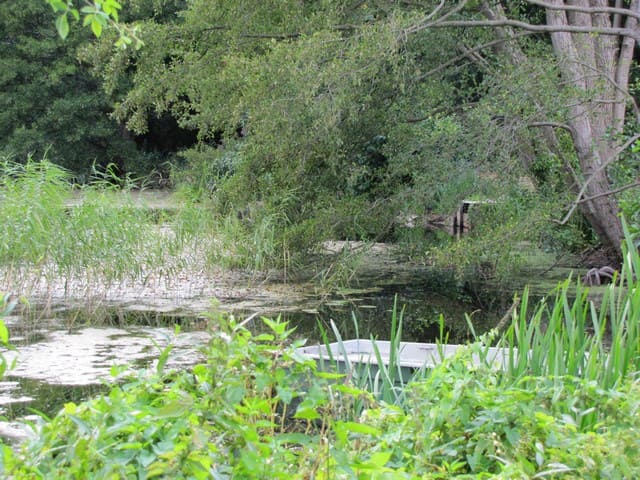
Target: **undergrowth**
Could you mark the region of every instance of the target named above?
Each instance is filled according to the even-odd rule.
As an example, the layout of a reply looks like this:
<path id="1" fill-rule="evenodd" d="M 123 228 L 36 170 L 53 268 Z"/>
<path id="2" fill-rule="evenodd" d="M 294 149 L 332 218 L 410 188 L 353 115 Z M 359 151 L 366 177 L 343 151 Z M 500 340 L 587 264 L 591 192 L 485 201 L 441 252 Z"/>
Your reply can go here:
<path id="1" fill-rule="evenodd" d="M 211 342 L 205 347 L 206 361 L 182 371 L 165 369 L 172 348 L 162 350 L 154 367 L 122 380 L 106 394 L 79 404 L 69 402 L 57 415 L 34 426 L 37 436 L 19 447 L 2 446 L 0 470 L 6 479 L 100 478 L 293 479 L 598 478 L 639 478 L 640 381 L 640 256 L 627 230 L 623 270 L 596 305 L 585 287 L 567 282 L 558 287 L 555 298 L 530 306 L 526 290 L 507 322 L 505 333 L 495 330 L 429 368 L 421 369 L 410 382 L 398 382 L 402 344 L 402 311 L 393 310 L 391 361 L 373 377 L 320 369 L 316 363 L 301 355 L 286 321 L 263 319 L 269 331 L 254 335 L 231 317 L 211 315 Z M 104 209 L 88 195 L 86 205 L 70 211 L 65 205 L 66 177 L 54 167 L 43 165 L 5 166 L 0 211 L 7 216 L 7 227 L 3 228 L 0 261 L 16 269 L 27 265 L 41 269 L 52 263 L 64 272 L 103 267 L 110 261 L 114 279 L 126 271 L 138 275 L 135 266 L 158 261 L 152 248 L 142 248 L 132 230 L 153 231 L 152 222 L 131 208 Z M 168 240 L 177 250 L 194 241 L 203 225 L 195 212 L 187 212 Z M 65 222 L 84 228 L 86 237 L 53 239 L 50 232 L 65 231 Z M 504 362 L 496 362 L 488 347 L 502 348 Z M 100 258 L 121 252 L 123 263 Z M 7 330 L 0 323 L 0 343 L 7 343 Z M 114 377 L 123 370 L 114 366 Z M 262 264 L 258 254 L 253 264 Z"/>
<path id="2" fill-rule="evenodd" d="M 351 366 L 345 374 L 323 368 L 300 354 L 286 321 L 263 319 L 268 332 L 254 335 L 231 317 L 211 316 L 212 338 L 205 351 L 208 360 L 185 371 L 165 371 L 170 347 L 161 352 L 155 369 L 143 370 L 105 395 L 80 404 L 68 403 L 56 417 L 44 422 L 35 438 L 17 450 L 4 446 L 1 467 L 8 479 L 44 478 L 359 479 L 533 478 L 610 479 L 639 478 L 640 470 L 636 460 L 640 439 L 635 433 L 640 427 L 640 344 L 636 332 L 640 317 L 637 275 L 640 265 L 638 253 L 628 245 L 620 284 L 610 285 L 600 307 L 592 303 L 580 285 L 575 301 L 568 300 L 568 283 L 559 288 L 552 308 L 544 301 L 530 308 L 525 293 L 503 336 L 496 330 L 443 358 L 433 368 L 423 369 L 397 393 L 398 369 L 402 352 L 402 311 L 394 310 L 392 348 L 389 366 L 379 370 L 377 389 Z M 488 354 L 488 347 L 496 337 L 504 355 L 503 363 Z"/>

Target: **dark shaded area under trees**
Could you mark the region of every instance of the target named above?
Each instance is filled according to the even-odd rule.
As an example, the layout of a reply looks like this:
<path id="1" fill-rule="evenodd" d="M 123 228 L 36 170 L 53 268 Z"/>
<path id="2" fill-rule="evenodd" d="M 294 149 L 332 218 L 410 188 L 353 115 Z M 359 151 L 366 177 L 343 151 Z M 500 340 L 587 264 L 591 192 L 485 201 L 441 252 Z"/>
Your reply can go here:
<path id="1" fill-rule="evenodd" d="M 0 43 L 3 47 L 0 53 L 0 154 L 5 158 L 21 162 L 31 158 L 38 160 L 44 157 L 70 170 L 78 181 L 88 181 L 93 175 L 108 170 L 122 176 L 142 177 L 154 170 L 166 170 L 164 163 L 173 156 L 178 149 L 193 144 L 196 138 L 178 128 L 174 119 L 162 117 L 152 118 L 150 131 L 142 136 L 135 136 L 110 116 L 113 109 L 113 98 L 106 94 L 99 79 L 92 75 L 87 64 L 78 60 L 78 51 L 94 40 L 91 33 L 75 27 L 64 41 L 56 31 L 50 7 L 43 2 L 16 2 L 3 0 L 0 4 Z"/>

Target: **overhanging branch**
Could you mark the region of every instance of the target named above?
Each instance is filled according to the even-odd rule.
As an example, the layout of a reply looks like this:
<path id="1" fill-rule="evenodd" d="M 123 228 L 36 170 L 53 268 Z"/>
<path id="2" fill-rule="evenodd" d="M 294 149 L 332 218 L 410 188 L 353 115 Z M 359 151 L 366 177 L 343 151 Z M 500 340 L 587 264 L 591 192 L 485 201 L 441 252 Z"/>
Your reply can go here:
<path id="1" fill-rule="evenodd" d="M 625 142 L 623 145 L 616 150 L 609 160 L 603 163 L 592 173 L 590 177 L 586 179 L 565 217 L 560 221 L 555 222 L 561 225 L 566 224 L 579 204 L 597 198 L 611 194 L 608 192 L 603 192 L 603 194 L 598 194 L 591 197 L 582 198 L 589 184 L 595 177 L 597 173 L 598 173 L 617 160 L 618 156 L 640 138 L 640 134 L 636 134 Z M 630 184 L 629 188 L 636 185 Z"/>
<path id="2" fill-rule="evenodd" d="M 546 121 L 544 122 L 532 122 L 527 124 L 528 127 L 551 127 L 563 129 L 570 133 L 571 135 L 575 135 L 575 131 L 574 128 L 567 124 L 556 122 Z"/>
<path id="3" fill-rule="evenodd" d="M 559 32 L 610 35 L 615 36 L 624 36 L 632 38 L 640 43 L 640 32 L 632 29 L 624 28 L 602 27 L 571 25 L 536 25 L 517 20 L 509 19 L 501 19 L 499 20 L 458 20 L 436 21 L 426 24 L 416 25 L 407 29 L 407 33 L 412 33 L 431 28 L 465 27 L 474 28 L 482 28 L 513 27 L 537 33 L 550 33 Z"/>
<path id="4" fill-rule="evenodd" d="M 551 10 L 557 10 L 568 11 L 591 14 L 601 13 L 632 17 L 640 20 L 640 14 L 637 13 L 626 8 L 608 7 L 603 6 L 601 7 L 593 7 L 559 4 L 553 4 L 545 1 L 537 0 L 525 0 L 526 3 L 533 5 L 542 7 Z"/>
<path id="5" fill-rule="evenodd" d="M 615 194 L 635 187 L 640 186 L 640 180 L 636 180 L 636 181 L 617 188 L 588 197 L 583 198 L 576 203 L 584 203 L 601 197 Z"/>

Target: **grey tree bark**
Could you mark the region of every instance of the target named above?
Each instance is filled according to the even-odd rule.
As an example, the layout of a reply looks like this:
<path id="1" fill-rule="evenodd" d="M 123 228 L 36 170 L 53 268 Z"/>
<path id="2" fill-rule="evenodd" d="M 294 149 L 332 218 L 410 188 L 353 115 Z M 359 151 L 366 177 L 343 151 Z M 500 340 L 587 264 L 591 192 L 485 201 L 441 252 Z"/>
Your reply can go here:
<path id="1" fill-rule="evenodd" d="M 563 78 L 578 94 L 576 100 L 569 108 L 567 123 L 571 128 L 572 137 L 582 176 L 583 196 L 591 199 L 580 203 L 580 209 L 604 244 L 620 252 L 623 234 L 618 214 L 618 205 L 613 195 L 602 195 L 611 190 L 611 183 L 607 175 L 607 166 L 616 161 L 617 153 L 616 137 L 623 131 L 626 109 L 626 94 L 635 41 L 632 37 L 594 34 L 574 33 L 562 31 L 563 27 L 570 25 L 593 29 L 613 27 L 619 20 L 619 15 L 591 12 L 590 9 L 604 9 L 609 6 L 607 0 L 575 0 L 571 3 L 560 0 L 549 0 L 550 4 L 559 7 L 567 5 L 584 9 L 567 11 L 560 9 L 546 8 L 547 25 L 559 28 L 550 34 L 553 46 Z M 630 30 L 638 31 L 638 18 L 626 15 L 624 27 Z M 629 12 L 639 13 L 639 0 L 632 0 Z"/>
<path id="2" fill-rule="evenodd" d="M 492 27 L 503 42 L 493 47 L 501 50 L 516 65 L 526 61 L 526 55 L 513 40 L 515 29 L 549 33 L 562 77 L 559 87 L 566 92 L 574 92 L 574 99 L 568 107 L 566 123 L 561 126 L 570 133 L 579 167 L 569 187 L 576 193 L 575 205 L 580 209 L 604 245 L 620 255 L 623 236 L 617 201 L 611 193 L 612 187 L 606 168 L 616 161 L 621 151 L 620 140 L 630 99 L 628 88 L 635 44 L 640 41 L 640 0 L 632 0 L 623 8 L 625 2 L 602 0 L 523 0 L 530 4 L 544 8 L 546 13 L 546 25 L 536 25 L 509 18 L 499 2 L 482 1 L 479 7 L 486 20 L 453 20 L 451 12 L 459 13 L 468 1 L 462 0 L 447 14 L 429 16 L 428 20 L 411 28 L 408 32 L 429 28 L 454 27 Z M 557 145 L 557 139 L 553 131 L 552 123 L 538 122 L 544 130 L 544 135 L 552 151 Z"/>

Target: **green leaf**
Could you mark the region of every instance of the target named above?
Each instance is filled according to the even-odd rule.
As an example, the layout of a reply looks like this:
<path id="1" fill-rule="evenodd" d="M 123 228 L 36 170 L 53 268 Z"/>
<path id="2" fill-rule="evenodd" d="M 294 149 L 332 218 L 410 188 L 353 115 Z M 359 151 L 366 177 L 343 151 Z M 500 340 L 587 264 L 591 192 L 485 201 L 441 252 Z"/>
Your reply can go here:
<path id="1" fill-rule="evenodd" d="M 173 345 L 169 345 L 162 350 L 159 356 L 156 367 L 156 372 L 158 375 L 162 374 L 170 353 L 173 348 Z M 100 36 L 96 33 L 96 37 Z M 93 23 L 92 26 L 93 29 Z"/>
<path id="2" fill-rule="evenodd" d="M 179 417 L 183 415 L 191 408 L 192 404 L 188 396 L 185 395 L 182 397 L 174 400 L 168 403 L 158 410 L 157 415 L 158 418 L 164 418 Z"/>
<path id="3" fill-rule="evenodd" d="M 62 39 L 66 39 L 68 35 L 69 31 L 69 26 L 66 13 L 58 16 L 55 21 L 55 25 L 59 35 Z"/>
<path id="4" fill-rule="evenodd" d="M 282 402 L 286 404 L 290 404 L 293 398 L 293 389 L 279 386 L 275 389 L 277 389 L 277 396 Z"/>
<path id="5" fill-rule="evenodd" d="M 60 0 L 49 0 L 49 3 L 55 12 L 64 11 L 68 10 L 68 6 L 67 2 Z"/>
<path id="6" fill-rule="evenodd" d="M 154 453 L 146 449 L 141 451 L 138 455 L 138 459 L 140 463 L 143 467 L 148 467 L 151 463 L 157 459 L 157 455 Z"/>
<path id="7" fill-rule="evenodd" d="M 317 377 L 320 378 L 330 380 L 334 380 L 341 379 L 346 377 L 346 374 L 341 373 L 329 372 L 323 372 L 321 371 L 316 373 Z"/>
<path id="8" fill-rule="evenodd" d="M 1 319 L 0 321 L 0 343 L 4 345 L 7 345 L 9 341 L 9 332 L 5 324 Z"/>
<path id="9" fill-rule="evenodd" d="M 382 467 L 388 463 L 392 455 L 392 451 L 386 451 L 384 452 L 379 452 L 372 454 L 370 458 L 368 463 L 372 464 L 378 467 Z"/>
<path id="10" fill-rule="evenodd" d="M 114 0 L 107 0 L 102 4 L 102 8 L 105 13 L 113 18 L 114 20 L 118 21 L 118 10 L 122 8 L 118 2 Z"/>
<path id="11" fill-rule="evenodd" d="M 299 407 L 293 417 L 297 419 L 314 420 L 322 417 L 320 415 L 316 410 L 316 409 L 311 407 L 307 407 L 301 408 Z"/>
<path id="12" fill-rule="evenodd" d="M 378 428 L 368 425 L 360 423 L 354 422 L 336 422 L 336 428 L 340 427 L 350 432 L 355 433 L 374 436 L 378 436 L 382 433 Z"/>
<path id="13" fill-rule="evenodd" d="M 99 38 L 101 36 L 102 30 L 102 25 L 100 21 L 96 18 L 95 20 L 91 22 L 91 28 L 95 36 L 95 37 Z"/>
<path id="14" fill-rule="evenodd" d="M 277 436 L 275 439 L 276 442 L 281 445 L 288 444 L 292 444 L 307 445 L 312 443 L 312 437 L 308 435 L 301 433 L 297 433 L 285 433 Z"/>

